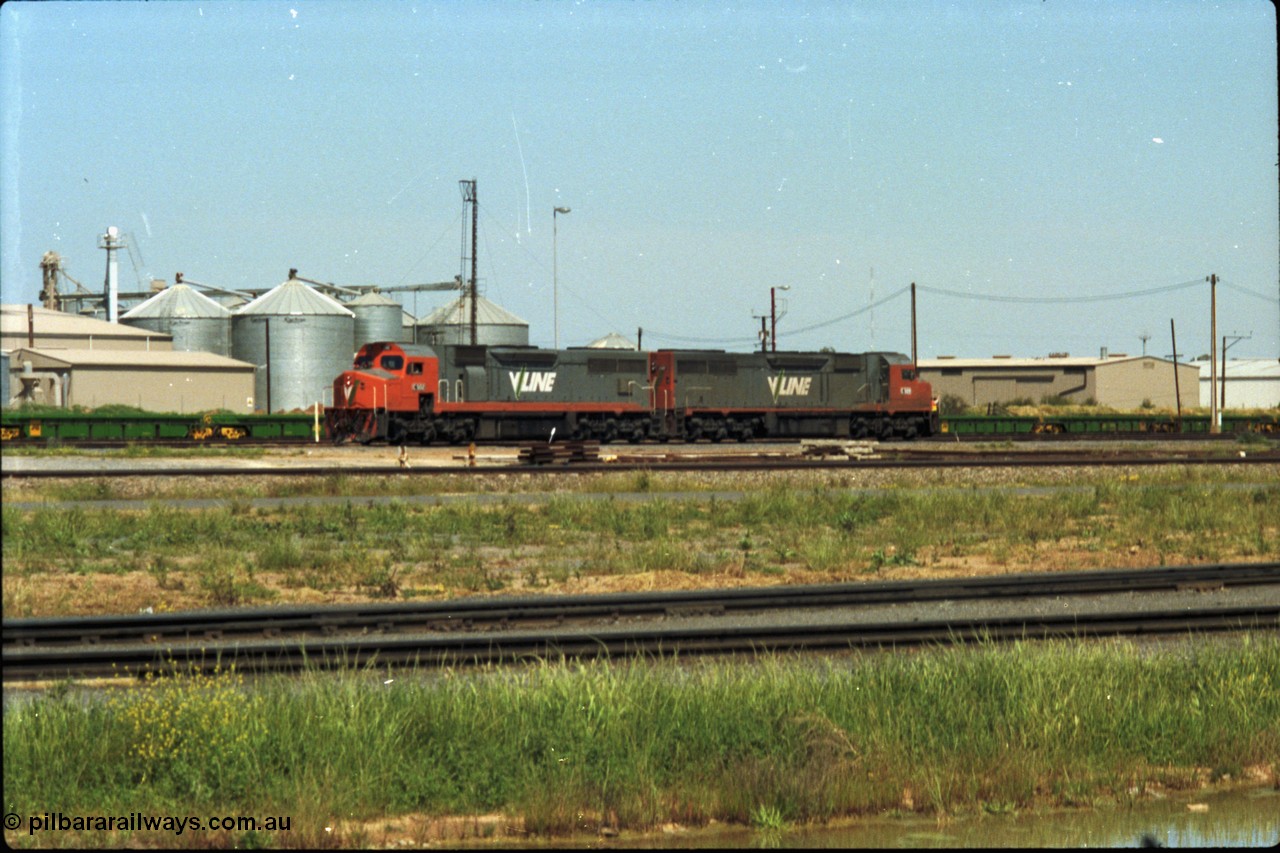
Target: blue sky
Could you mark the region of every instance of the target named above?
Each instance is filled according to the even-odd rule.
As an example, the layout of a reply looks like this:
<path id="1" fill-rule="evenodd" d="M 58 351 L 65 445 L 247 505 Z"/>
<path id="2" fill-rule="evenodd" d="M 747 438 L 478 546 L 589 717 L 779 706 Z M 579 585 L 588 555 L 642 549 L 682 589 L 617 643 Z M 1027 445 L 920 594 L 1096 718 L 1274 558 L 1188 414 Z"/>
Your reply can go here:
<path id="1" fill-rule="evenodd" d="M 478 180 L 481 293 L 529 322 L 533 344 L 553 343 L 553 207 L 573 208 L 559 218 L 555 247 L 561 345 L 580 345 L 613 330 L 649 345 L 752 349 L 774 286 L 786 311 L 778 325 L 779 349 L 910 350 L 910 284 L 916 281 L 920 356 L 1136 352 L 1169 355 L 1169 320 L 1176 322 L 1180 355 L 1209 351 L 1209 273 L 1219 275 L 1218 335 L 1245 334 L 1230 355 L 1280 357 L 1280 226 L 1277 212 L 1276 8 L 1265 0 L 1142 2 L 620 2 L 173 2 L 6 3 L 0 9 L 0 90 L 3 100 L 0 245 L 3 302 L 37 301 L 42 254 L 57 250 L 73 278 L 100 290 L 106 261 L 97 237 L 115 224 L 134 247 L 121 266 L 122 290 L 181 271 L 190 279 L 229 288 L 274 287 L 296 266 L 304 277 L 341 284 L 388 286 L 449 280 L 462 271 L 462 178 Z M 425 293 L 404 303 L 421 316 L 447 297 Z"/>

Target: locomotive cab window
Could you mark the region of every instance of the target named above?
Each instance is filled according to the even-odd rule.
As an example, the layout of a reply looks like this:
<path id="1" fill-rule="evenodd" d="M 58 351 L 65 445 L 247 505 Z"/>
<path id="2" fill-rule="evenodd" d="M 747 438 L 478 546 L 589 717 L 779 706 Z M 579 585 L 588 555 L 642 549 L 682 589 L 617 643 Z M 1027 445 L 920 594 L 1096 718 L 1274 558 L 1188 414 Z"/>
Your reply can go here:
<path id="1" fill-rule="evenodd" d="M 423 372 L 423 363 L 419 361 L 414 361 L 409 363 L 408 367 L 406 371 L 407 375 L 421 375 Z"/>
<path id="2" fill-rule="evenodd" d="M 396 371 L 404 367 L 404 360 L 402 356 L 398 355 L 385 355 L 380 359 L 379 363 L 381 367 L 387 370 Z"/>
<path id="3" fill-rule="evenodd" d="M 916 379 L 916 374 L 914 370 L 908 369 L 904 369 L 902 372 L 902 377 L 904 381 L 912 381 Z"/>

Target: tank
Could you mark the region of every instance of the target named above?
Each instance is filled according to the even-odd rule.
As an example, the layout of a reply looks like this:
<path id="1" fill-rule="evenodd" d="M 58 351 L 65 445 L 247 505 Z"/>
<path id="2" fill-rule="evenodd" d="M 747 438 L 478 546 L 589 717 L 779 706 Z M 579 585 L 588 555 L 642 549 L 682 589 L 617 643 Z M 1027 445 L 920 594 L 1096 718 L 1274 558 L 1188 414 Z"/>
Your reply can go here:
<path id="1" fill-rule="evenodd" d="M 425 316 L 416 326 L 416 343 L 429 345 L 470 344 L 470 299 L 466 294 L 453 302 Z M 477 298 L 477 344 L 492 346 L 527 346 L 529 341 L 527 322 L 482 297 Z"/>
<path id="2" fill-rule="evenodd" d="M 296 279 L 290 279 L 243 306 L 232 318 L 232 357 L 256 365 L 254 409 L 259 411 L 276 412 L 306 409 L 316 404 L 331 405 L 332 383 L 335 377 L 352 366 L 355 314 L 335 300 L 316 291 Z"/>
<path id="3" fill-rule="evenodd" d="M 611 349 L 634 350 L 637 348 L 635 344 L 621 335 L 615 332 L 610 333 L 587 344 L 586 347 L 593 349 Z"/>
<path id="4" fill-rule="evenodd" d="M 384 295 L 374 292 L 369 292 L 347 302 L 346 307 L 354 313 L 354 334 L 353 351 L 358 351 L 363 344 L 374 342 L 399 342 L 403 336 L 402 316 L 404 312 L 400 304 Z"/>
<path id="5" fill-rule="evenodd" d="M 120 316 L 122 324 L 172 335 L 174 351 L 208 352 L 224 356 L 231 355 L 231 311 L 185 284 L 176 284 L 161 291 Z"/>

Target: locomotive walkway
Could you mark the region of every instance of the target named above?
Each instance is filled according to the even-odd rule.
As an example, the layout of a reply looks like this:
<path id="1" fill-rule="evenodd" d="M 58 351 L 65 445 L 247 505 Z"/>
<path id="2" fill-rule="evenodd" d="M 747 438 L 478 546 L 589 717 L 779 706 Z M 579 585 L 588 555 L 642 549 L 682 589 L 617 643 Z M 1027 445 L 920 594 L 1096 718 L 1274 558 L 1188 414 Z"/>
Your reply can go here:
<path id="1" fill-rule="evenodd" d="M 769 653 L 808 650 L 836 651 L 972 641 L 1280 629 L 1280 561 L 902 582 L 587 596 L 470 599 L 427 603 L 198 612 L 140 616 L 4 620 L 3 667 L 5 682 L 162 671 L 169 666 L 209 668 L 234 664 L 243 671 L 296 671 L 301 669 L 391 665 L 466 666 L 566 657 Z"/>

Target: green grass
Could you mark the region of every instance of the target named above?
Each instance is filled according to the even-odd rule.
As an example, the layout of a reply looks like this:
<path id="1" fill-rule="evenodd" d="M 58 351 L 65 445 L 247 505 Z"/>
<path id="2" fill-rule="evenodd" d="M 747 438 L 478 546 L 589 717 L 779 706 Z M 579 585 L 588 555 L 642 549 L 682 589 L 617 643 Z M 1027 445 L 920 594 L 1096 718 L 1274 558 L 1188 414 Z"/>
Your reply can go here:
<path id="1" fill-rule="evenodd" d="M 1012 490 L 939 489 L 866 492 L 777 484 L 733 500 L 652 498 L 638 502 L 556 494 L 534 503 L 372 503 L 353 498 L 341 504 L 258 508 L 239 498 L 213 509 L 184 509 L 158 499 L 141 511 L 79 506 L 33 510 L 3 506 L 3 554 L 8 578 L 24 578 L 38 572 L 121 573 L 165 565 L 170 576 L 192 573 L 187 589 L 203 588 L 210 603 L 269 601 L 271 595 L 254 581 L 261 572 L 285 575 L 289 586 L 330 590 L 370 585 L 370 570 L 387 576 L 374 586 L 392 595 L 391 577 L 404 589 L 455 587 L 478 592 L 506 588 L 532 564 L 542 572 L 611 575 L 651 572 L 777 574 L 796 567 L 838 579 L 876 573 L 897 566 L 928 567 L 948 559 L 978 559 L 997 564 L 1030 564 L 1044 551 L 1107 554 L 1141 550 L 1150 562 L 1171 563 L 1220 559 L 1266 559 L 1280 554 L 1280 485 L 1260 485 L 1247 490 L 1193 477 L 1189 483 L 1110 481 L 1029 495 Z"/>
<path id="2" fill-rule="evenodd" d="M 996 645 L 820 661 L 771 658 L 758 663 L 548 663 L 526 669 L 420 676 L 408 671 L 309 675 L 296 680 L 269 677 L 245 687 L 227 677 L 162 680 L 100 698 L 53 695 L 7 709 L 4 730 L 5 811 L 34 814 L 53 809 L 88 814 L 150 809 L 186 813 L 307 814 L 316 824 L 288 839 L 299 846 L 326 841 L 318 829 L 333 818 L 369 819 L 408 813 L 521 815 L 532 832 L 557 835 L 609 814 L 622 828 L 650 828 L 668 821 L 697 825 L 713 819 L 769 827 L 905 808 L 904 791 L 912 792 L 913 810 L 936 814 L 993 811 L 1122 800 L 1132 787 L 1194 785 L 1198 768 L 1235 768 L 1280 762 L 1280 639 L 1270 634 L 1237 642 L 1188 640 L 1153 649 L 1124 643 Z"/>

